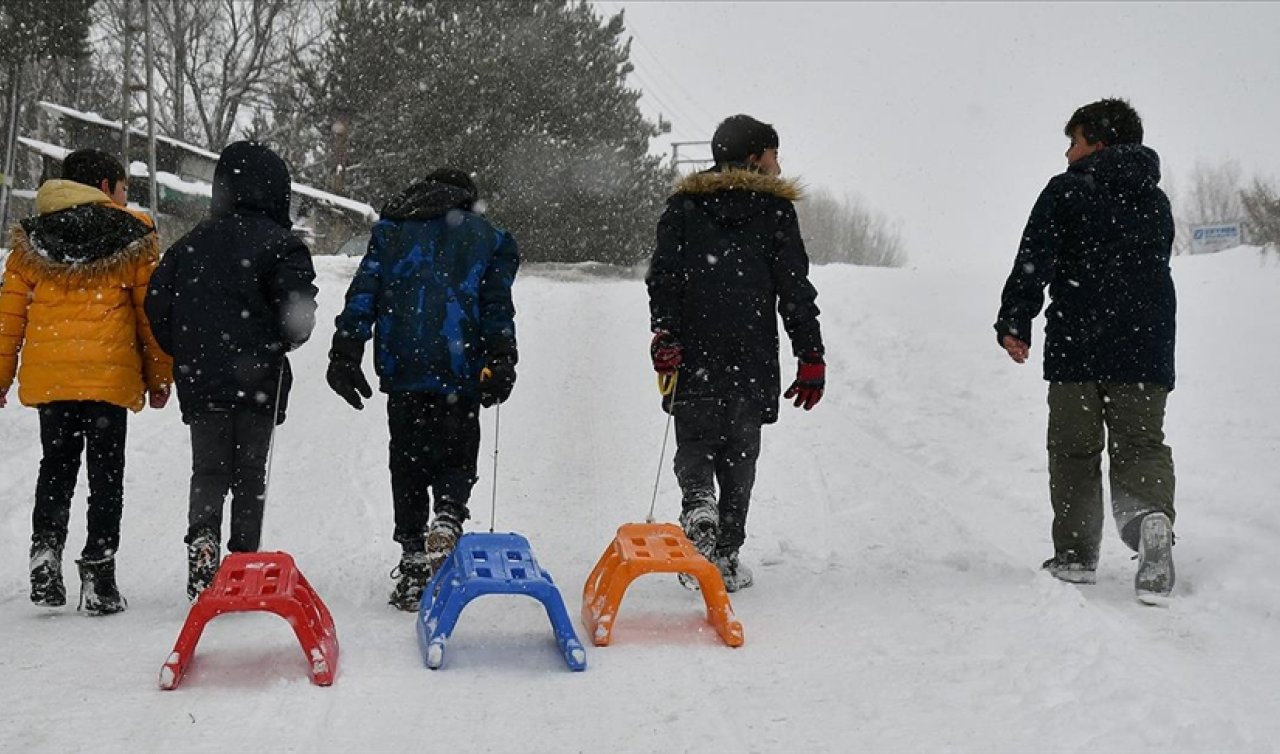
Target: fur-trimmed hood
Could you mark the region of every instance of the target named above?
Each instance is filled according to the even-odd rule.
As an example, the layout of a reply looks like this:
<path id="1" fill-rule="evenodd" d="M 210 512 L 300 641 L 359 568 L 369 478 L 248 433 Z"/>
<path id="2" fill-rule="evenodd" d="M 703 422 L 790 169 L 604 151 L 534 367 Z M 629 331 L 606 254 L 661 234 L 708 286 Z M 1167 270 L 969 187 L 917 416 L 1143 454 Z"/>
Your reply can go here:
<path id="1" fill-rule="evenodd" d="M 36 198 L 38 215 L 24 219 L 11 227 L 11 245 L 17 258 L 43 274 L 69 281 L 84 280 L 115 273 L 146 255 L 159 256 L 158 240 L 153 229 L 135 214 L 113 204 L 109 196 L 95 188 L 67 180 L 50 180 L 41 185 Z"/>
<path id="2" fill-rule="evenodd" d="M 45 276 L 59 279 L 66 283 L 78 283 L 106 277 L 114 277 L 140 259 L 158 259 L 160 255 L 159 239 L 153 231 L 148 230 L 147 234 L 108 256 L 79 263 L 69 263 L 53 259 L 45 251 L 34 246 L 22 226 L 14 224 L 11 235 L 12 263 L 27 266 Z"/>
<path id="3" fill-rule="evenodd" d="M 779 199 L 791 204 L 804 196 L 801 186 L 795 181 L 741 168 L 713 169 L 686 176 L 676 185 L 676 196 L 691 199 L 724 226 L 739 225 L 764 212 L 778 207 Z"/>
<path id="4" fill-rule="evenodd" d="M 675 189 L 677 193 L 698 194 L 708 194 L 722 191 L 737 190 L 769 194 L 793 202 L 803 199 L 803 188 L 795 180 L 773 176 L 747 169 L 731 168 L 724 170 L 711 170 L 695 173 L 685 177 L 678 182 Z"/>

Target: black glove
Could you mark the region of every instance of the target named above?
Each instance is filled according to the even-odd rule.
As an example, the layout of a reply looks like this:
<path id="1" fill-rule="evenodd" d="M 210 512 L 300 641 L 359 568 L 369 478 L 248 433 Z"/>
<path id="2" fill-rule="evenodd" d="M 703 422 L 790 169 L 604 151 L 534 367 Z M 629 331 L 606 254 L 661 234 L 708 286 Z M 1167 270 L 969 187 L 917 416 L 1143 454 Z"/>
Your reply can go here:
<path id="1" fill-rule="evenodd" d="M 349 356 L 335 351 L 331 351 L 329 364 L 326 374 L 326 379 L 331 389 L 357 410 L 364 408 L 359 396 L 367 399 L 372 397 L 372 391 L 362 371 L 359 361 L 352 360 Z"/>
<path id="2" fill-rule="evenodd" d="M 504 402 L 509 398 L 516 380 L 515 361 L 509 358 L 502 357 L 491 361 L 482 371 L 480 380 L 480 404 L 486 408 Z"/>

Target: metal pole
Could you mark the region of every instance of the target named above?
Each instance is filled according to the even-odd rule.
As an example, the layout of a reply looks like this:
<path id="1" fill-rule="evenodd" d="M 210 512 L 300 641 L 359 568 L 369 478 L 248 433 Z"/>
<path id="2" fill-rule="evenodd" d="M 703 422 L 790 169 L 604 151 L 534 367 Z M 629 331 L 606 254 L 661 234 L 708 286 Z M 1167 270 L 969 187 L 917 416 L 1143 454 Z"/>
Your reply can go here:
<path id="1" fill-rule="evenodd" d="M 0 184 L 0 232 L 6 231 L 8 226 L 9 207 L 16 153 L 17 126 L 20 113 L 19 95 L 21 84 L 22 66 L 20 62 L 15 62 L 10 69 L 11 85 L 8 112 L 9 119 L 6 137 L 6 150 L 3 171 L 3 180 Z M 6 233 L 0 240 L 0 245 L 5 245 L 8 239 Z"/>
<path id="2" fill-rule="evenodd" d="M 130 12 L 131 0 L 122 0 L 121 7 L 124 26 L 122 49 L 122 61 L 123 67 L 122 84 L 121 133 L 121 155 L 127 179 L 129 174 L 130 158 L 130 128 L 132 68 L 132 21 Z"/>
<path id="3" fill-rule="evenodd" d="M 156 143 L 153 74 L 153 38 L 152 15 L 152 0 L 144 0 L 146 92 L 148 131 L 148 163 L 149 185 L 148 194 L 150 211 L 153 222 L 158 224 L 158 196 Z"/>

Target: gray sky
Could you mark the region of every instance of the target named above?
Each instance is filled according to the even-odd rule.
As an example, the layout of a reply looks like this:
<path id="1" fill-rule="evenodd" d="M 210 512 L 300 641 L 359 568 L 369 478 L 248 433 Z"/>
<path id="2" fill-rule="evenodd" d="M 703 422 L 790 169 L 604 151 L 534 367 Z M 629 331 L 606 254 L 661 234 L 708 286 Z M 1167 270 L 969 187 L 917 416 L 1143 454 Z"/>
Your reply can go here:
<path id="1" fill-rule="evenodd" d="M 1162 154 L 1166 189 L 1184 184 L 1195 165 L 1237 160 L 1244 175 L 1280 179 L 1280 3 L 1061 3 L 595 2 L 603 14 L 625 8 L 636 70 L 630 81 L 646 93 L 641 105 L 651 117 L 661 112 L 674 126 L 654 148 L 669 153 L 672 140 L 706 140 L 723 116 L 745 111 L 779 128 L 783 170 L 815 187 L 854 193 L 898 224 L 914 265 L 969 264 L 1008 266 L 1035 196 L 1053 174 L 1065 169 L 1063 125 L 1076 106 L 1107 96 L 1126 97 L 1145 119 L 1146 143 Z"/>

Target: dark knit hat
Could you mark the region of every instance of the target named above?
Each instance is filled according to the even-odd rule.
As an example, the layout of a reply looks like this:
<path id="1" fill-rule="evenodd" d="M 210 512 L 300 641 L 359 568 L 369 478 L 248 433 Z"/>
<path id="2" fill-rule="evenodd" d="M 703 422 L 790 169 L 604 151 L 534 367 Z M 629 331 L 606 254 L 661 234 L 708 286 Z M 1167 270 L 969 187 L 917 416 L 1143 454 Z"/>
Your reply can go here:
<path id="1" fill-rule="evenodd" d="M 479 198 L 478 189 L 472 178 L 464 171 L 451 168 L 439 168 L 428 174 L 424 180 L 428 182 L 432 181 L 447 184 L 465 190 L 470 196 L 473 203 Z"/>
<path id="2" fill-rule="evenodd" d="M 778 134 L 772 125 L 761 122 L 745 114 L 738 114 L 727 118 L 719 124 L 712 138 L 712 153 L 716 164 L 742 162 L 752 155 L 758 155 L 769 149 L 776 149 L 779 145 Z"/>

